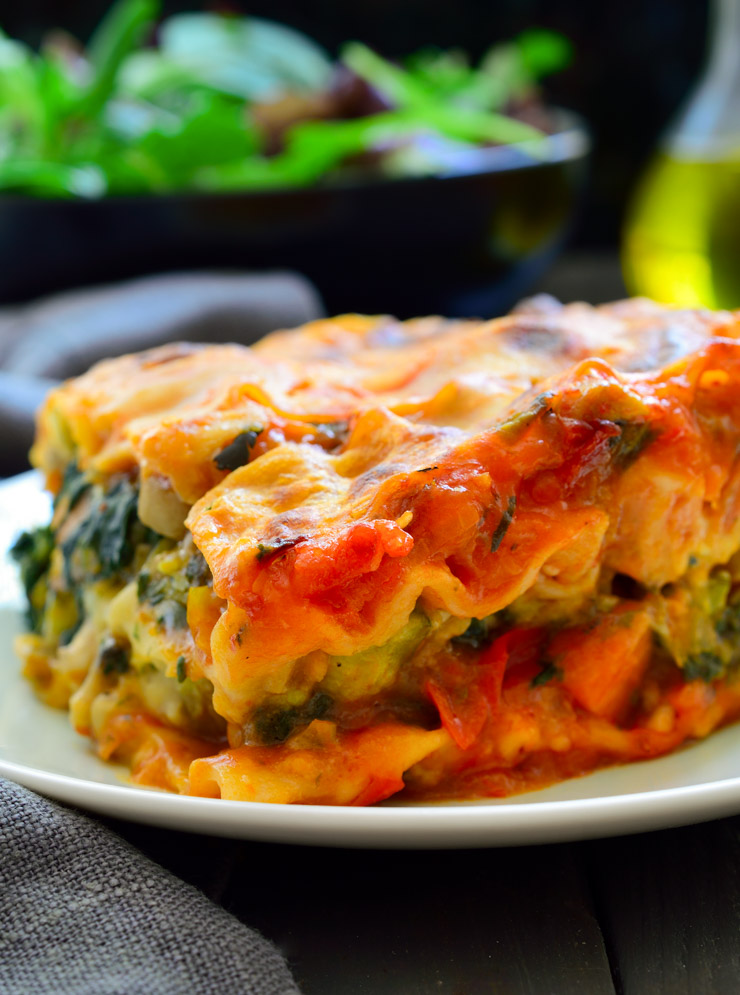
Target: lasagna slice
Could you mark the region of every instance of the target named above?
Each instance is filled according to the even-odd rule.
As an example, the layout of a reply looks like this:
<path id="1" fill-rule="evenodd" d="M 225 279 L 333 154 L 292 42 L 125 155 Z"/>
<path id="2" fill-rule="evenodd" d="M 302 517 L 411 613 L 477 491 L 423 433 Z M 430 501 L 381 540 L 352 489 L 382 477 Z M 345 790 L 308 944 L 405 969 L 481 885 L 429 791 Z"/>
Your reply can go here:
<path id="1" fill-rule="evenodd" d="M 32 457 L 55 497 L 50 527 L 20 537 L 14 549 L 28 591 L 30 631 L 18 643 L 25 673 L 45 702 L 69 710 L 74 727 L 92 738 L 101 757 L 129 764 L 134 782 L 202 796 L 284 803 L 369 804 L 396 794 L 423 799 L 505 796 L 613 764 L 661 755 L 740 716 L 740 326 L 734 314 L 676 310 L 636 300 L 597 308 L 582 305 L 534 307 L 485 323 L 347 315 L 270 336 L 252 348 L 174 345 L 105 362 L 51 393 L 41 412 Z"/>

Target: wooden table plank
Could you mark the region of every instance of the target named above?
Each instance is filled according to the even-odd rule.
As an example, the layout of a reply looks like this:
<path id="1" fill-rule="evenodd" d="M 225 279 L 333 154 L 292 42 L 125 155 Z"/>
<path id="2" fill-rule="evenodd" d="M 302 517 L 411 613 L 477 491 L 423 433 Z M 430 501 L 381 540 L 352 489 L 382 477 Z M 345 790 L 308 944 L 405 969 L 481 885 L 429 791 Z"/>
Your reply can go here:
<path id="1" fill-rule="evenodd" d="M 225 904 L 236 909 L 244 921 L 255 925 L 287 951 L 305 995 L 425 995 L 432 992 L 442 995 L 543 995 L 570 995 L 577 990 L 596 995 L 613 995 L 614 991 L 602 937 L 591 908 L 588 888 L 574 848 L 554 847 L 507 850 L 394 852 L 318 850 L 244 845 L 240 867 L 225 897 Z"/>
<path id="2" fill-rule="evenodd" d="M 305 995 L 570 995 L 577 990 L 593 995 L 614 995 L 610 969 L 578 848 L 564 845 L 503 850 L 447 851 L 362 851 L 241 843 L 109 821 L 110 825 L 158 862 L 195 885 L 278 944 L 286 954 Z"/>
<path id="3" fill-rule="evenodd" d="M 587 846 L 588 863 L 597 909 L 623 995 L 736 995 L 740 990 L 740 820 L 732 819 L 687 828 L 591 843 Z"/>

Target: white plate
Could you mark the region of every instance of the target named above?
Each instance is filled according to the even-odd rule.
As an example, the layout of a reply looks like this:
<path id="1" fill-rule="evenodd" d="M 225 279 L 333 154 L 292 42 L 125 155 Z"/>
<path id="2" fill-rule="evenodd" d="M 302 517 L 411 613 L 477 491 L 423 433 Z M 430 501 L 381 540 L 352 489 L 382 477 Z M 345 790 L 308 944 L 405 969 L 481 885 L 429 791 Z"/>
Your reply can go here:
<path id="1" fill-rule="evenodd" d="M 66 714 L 42 706 L 21 676 L 12 648 L 13 635 L 22 629 L 22 596 L 13 565 L 7 559 L 7 549 L 20 529 L 48 520 L 48 504 L 35 474 L 25 474 L 0 485 L 0 774 L 46 795 L 106 815 L 193 832 L 277 842 L 354 847 L 459 847 L 516 845 L 582 839 L 682 825 L 740 812 L 740 725 L 728 728 L 704 741 L 665 758 L 606 770 L 550 788 L 506 800 L 437 805 L 387 804 L 370 808 L 271 805 L 177 796 L 127 785 L 122 768 L 99 762 L 86 739 L 77 735 L 68 724 Z"/>

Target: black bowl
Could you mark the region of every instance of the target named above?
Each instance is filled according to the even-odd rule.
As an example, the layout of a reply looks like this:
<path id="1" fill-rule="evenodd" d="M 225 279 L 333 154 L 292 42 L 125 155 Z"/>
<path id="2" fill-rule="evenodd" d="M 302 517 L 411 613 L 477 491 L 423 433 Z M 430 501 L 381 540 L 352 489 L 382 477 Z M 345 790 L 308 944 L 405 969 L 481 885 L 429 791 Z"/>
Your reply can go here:
<path id="1" fill-rule="evenodd" d="M 584 177 L 589 145 L 587 133 L 574 117 L 558 111 L 560 130 L 540 143 L 535 155 L 523 145 L 470 150 L 445 174 L 432 177 L 337 183 L 309 188 L 221 194 L 192 193 L 105 198 L 98 201 L 40 199 L 7 195 L 0 199 L 0 302 L 13 302 L 64 289 L 162 271 L 213 268 L 258 269 L 291 268 L 307 275 L 317 286 L 329 311 L 389 312 L 402 317 L 426 313 L 487 316 L 503 312 L 534 283 L 563 244 Z"/>

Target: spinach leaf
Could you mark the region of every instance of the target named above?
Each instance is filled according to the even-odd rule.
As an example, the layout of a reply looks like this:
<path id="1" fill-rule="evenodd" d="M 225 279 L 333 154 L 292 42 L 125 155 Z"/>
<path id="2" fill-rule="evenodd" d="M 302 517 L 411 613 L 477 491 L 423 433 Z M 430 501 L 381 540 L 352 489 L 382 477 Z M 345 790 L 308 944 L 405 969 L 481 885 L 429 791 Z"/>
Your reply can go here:
<path id="1" fill-rule="evenodd" d="M 160 606 L 157 617 L 158 625 L 173 629 L 181 629 L 187 625 L 187 590 L 182 573 L 166 574 L 157 571 L 154 575 L 145 569 L 140 572 L 137 579 L 137 595 L 139 603 L 151 606 Z"/>
<path id="2" fill-rule="evenodd" d="M 105 493 L 98 487 L 93 488 L 93 493 L 87 514 L 74 532 L 61 545 L 67 586 L 72 588 L 77 584 L 96 578 L 108 578 L 120 573 L 132 562 L 137 543 L 145 542 L 153 545 L 159 537 L 153 530 L 145 528 L 137 518 L 138 489 L 126 478 L 121 478 Z"/>
<path id="3" fill-rule="evenodd" d="M 170 629 L 184 629 L 187 625 L 187 609 L 185 604 L 180 600 L 170 599 L 163 602 L 161 612 L 157 619 L 158 625 Z"/>
<path id="4" fill-rule="evenodd" d="M 734 640 L 740 633 L 740 604 L 736 603 L 728 603 L 721 612 L 715 624 L 715 629 L 718 635 L 723 639 Z"/>
<path id="5" fill-rule="evenodd" d="M 626 470 L 638 457 L 657 437 L 657 433 L 653 426 L 646 423 L 628 421 L 621 419 L 615 419 L 613 423 L 620 427 L 620 434 L 609 439 L 609 444 L 612 450 L 612 459 L 615 466 L 621 470 Z"/>
<path id="6" fill-rule="evenodd" d="M 168 597 L 170 593 L 170 579 L 165 575 L 160 573 L 155 579 L 147 570 L 142 570 L 137 577 L 137 598 L 140 603 L 147 603 L 151 605 L 156 605 L 160 603 Z"/>
<path id="7" fill-rule="evenodd" d="M 102 645 L 99 654 L 99 661 L 103 674 L 107 676 L 126 673 L 130 667 L 129 648 L 112 637 L 109 637 Z"/>
<path id="8" fill-rule="evenodd" d="M 499 425 L 497 430 L 507 442 L 516 442 L 520 436 L 537 418 L 551 413 L 550 401 L 552 393 L 544 393 L 537 396 L 531 406 L 526 410 L 513 415 Z"/>
<path id="9" fill-rule="evenodd" d="M 48 571 L 54 546 L 54 536 L 50 527 L 44 526 L 21 534 L 10 549 L 10 554 L 19 566 L 22 582 L 28 601 L 27 615 L 29 626 L 32 631 L 38 631 L 42 620 L 44 607 L 34 595 L 34 590 L 38 582 L 45 576 Z"/>
<path id="10" fill-rule="evenodd" d="M 264 706 L 256 711 L 254 723 L 256 735 L 264 745 L 275 745 L 283 742 L 289 738 L 297 728 L 308 725 L 312 720 L 325 718 L 330 712 L 333 704 L 332 698 L 324 692 L 316 692 L 303 706 L 285 708 Z"/>
<path id="11" fill-rule="evenodd" d="M 484 620 L 473 618 L 465 631 L 451 640 L 453 644 L 469 646 L 477 650 L 482 648 L 490 642 L 490 637 L 489 632 Z"/>
<path id="12" fill-rule="evenodd" d="M 533 688 L 539 687 L 549 682 L 554 679 L 558 680 L 562 680 L 563 674 L 561 669 L 552 662 L 543 663 L 542 669 L 539 674 L 532 678 L 530 682 L 530 687 Z"/>
<path id="13" fill-rule="evenodd" d="M 212 574 L 204 557 L 200 551 L 196 551 L 189 559 L 185 569 L 185 575 L 191 586 L 204 586 L 210 582 L 212 578 Z"/>
<path id="14" fill-rule="evenodd" d="M 517 498 L 513 495 L 508 498 L 507 506 L 503 513 L 501 518 L 492 535 L 491 544 L 491 553 L 495 553 L 499 548 L 512 522 L 517 502 Z"/>
<path id="15" fill-rule="evenodd" d="M 81 627 L 85 619 L 85 611 L 83 599 L 79 589 L 75 589 L 74 594 L 74 598 L 76 613 L 76 620 L 70 627 L 62 631 L 58 639 L 59 646 L 65 646 L 70 644 Z"/>
<path id="16" fill-rule="evenodd" d="M 720 657 L 715 653 L 708 651 L 701 651 L 688 657 L 684 665 L 684 674 L 687 681 L 700 680 L 709 683 L 720 676 L 724 669 L 724 665 Z"/>
<path id="17" fill-rule="evenodd" d="M 224 471 L 232 471 L 249 462 L 251 452 L 262 429 L 258 427 L 253 427 L 239 433 L 232 442 L 227 445 L 213 458 L 218 469 Z"/>
<path id="18" fill-rule="evenodd" d="M 92 486 L 90 481 L 84 472 L 80 470 L 76 463 L 71 462 L 66 467 L 60 489 L 54 500 L 54 506 L 55 510 L 65 501 L 67 514 L 73 509 L 80 498 Z"/>
<path id="19" fill-rule="evenodd" d="M 291 537 L 293 538 L 278 539 L 269 543 L 258 543 L 258 551 L 256 555 L 257 561 L 261 561 L 275 553 L 283 550 L 291 548 L 306 537 L 302 536 Z"/>

